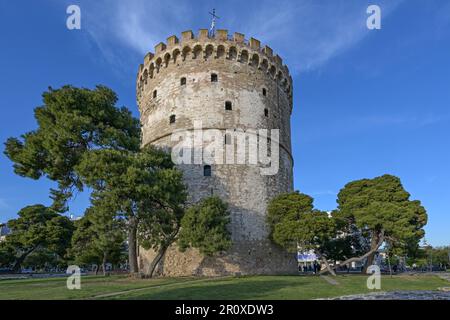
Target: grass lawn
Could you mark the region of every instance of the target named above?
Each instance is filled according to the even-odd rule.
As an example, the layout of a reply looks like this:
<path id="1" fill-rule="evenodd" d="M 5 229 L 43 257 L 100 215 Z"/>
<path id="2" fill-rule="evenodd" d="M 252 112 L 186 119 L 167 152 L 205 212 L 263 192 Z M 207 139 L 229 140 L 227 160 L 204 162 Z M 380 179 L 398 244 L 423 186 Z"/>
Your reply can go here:
<path id="1" fill-rule="evenodd" d="M 320 277 L 284 276 L 257 276 L 217 278 L 180 278 L 158 279 L 131 279 L 124 276 L 99 277 L 89 276 L 81 277 L 81 290 L 67 290 L 65 278 L 14 280 L 0 280 L 0 299 L 143 299 L 214 299 L 218 300 L 233 299 L 314 299 L 369 292 L 366 286 L 367 276 L 351 275 L 341 275 L 336 278 L 338 285 L 332 285 Z M 382 275 L 381 286 L 382 291 L 405 290 L 435 290 L 439 287 L 449 286 L 448 282 L 438 277 L 429 275 L 419 276 L 404 275 L 391 277 Z"/>

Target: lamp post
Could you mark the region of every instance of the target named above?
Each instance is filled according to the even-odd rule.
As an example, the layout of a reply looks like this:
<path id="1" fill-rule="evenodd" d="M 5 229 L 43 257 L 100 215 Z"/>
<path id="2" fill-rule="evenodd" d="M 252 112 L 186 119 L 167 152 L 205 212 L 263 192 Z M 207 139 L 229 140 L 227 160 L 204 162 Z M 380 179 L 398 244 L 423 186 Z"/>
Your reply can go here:
<path id="1" fill-rule="evenodd" d="M 448 263 L 449 261 L 448 265 L 450 268 L 450 245 L 448 248 Z"/>
<path id="2" fill-rule="evenodd" d="M 434 271 L 432 269 L 432 246 L 429 244 L 428 244 L 426 239 L 424 239 L 424 247 L 429 250 L 428 258 L 429 264 L 429 270 L 430 272 Z"/>

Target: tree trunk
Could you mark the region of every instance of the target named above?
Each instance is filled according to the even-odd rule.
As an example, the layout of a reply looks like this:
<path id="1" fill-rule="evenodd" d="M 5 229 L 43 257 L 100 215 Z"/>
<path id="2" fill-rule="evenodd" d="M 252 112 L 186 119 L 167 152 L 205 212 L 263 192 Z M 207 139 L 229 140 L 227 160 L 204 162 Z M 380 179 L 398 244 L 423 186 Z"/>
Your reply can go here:
<path id="1" fill-rule="evenodd" d="M 321 260 L 325 265 L 326 269 L 324 270 L 327 270 L 332 276 L 336 276 L 336 273 L 334 271 L 330 266 L 326 258 L 322 256 L 321 259 Z"/>
<path id="2" fill-rule="evenodd" d="M 370 248 L 371 254 L 367 256 L 367 259 L 363 269 L 363 273 L 366 273 L 369 266 L 370 266 L 373 264 L 375 256 L 375 253 L 379 246 L 377 246 L 377 245 L 379 241 L 380 237 L 379 233 L 374 233 L 371 238 L 371 244 Z"/>
<path id="3" fill-rule="evenodd" d="M 390 277 L 392 277 L 392 271 L 390 261 L 389 255 L 387 255 L 388 263 L 389 270 L 390 274 Z"/>
<path id="4" fill-rule="evenodd" d="M 102 262 L 103 276 L 106 276 L 106 263 L 107 257 L 105 252 L 103 256 Z"/>
<path id="5" fill-rule="evenodd" d="M 149 276 L 150 278 L 153 277 L 155 271 L 157 266 L 161 260 L 167 250 L 168 247 L 161 247 L 157 252 L 156 256 L 154 258 L 151 263 L 149 267 Z"/>
<path id="6" fill-rule="evenodd" d="M 376 252 L 383 243 L 385 238 L 384 237 L 384 231 L 380 231 L 382 232 L 379 235 L 379 240 L 377 244 L 374 247 L 370 248 L 372 249 L 362 256 L 348 259 L 341 263 L 341 265 L 344 265 L 349 264 L 353 262 L 358 262 L 363 260 Z M 319 273 L 323 273 L 327 271 L 328 270 L 323 270 Z M 336 269 L 337 267 L 337 265 L 336 265 L 331 269 Z"/>
<path id="7" fill-rule="evenodd" d="M 137 252 L 137 222 L 135 217 L 130 217 L 129 220 L 128 240 L 129 262 L 130 274 L 137 274 L 139 271 L 138 267 Z"/>
<path id="8" fill-rule="evenodd" d="M 21 265 L 29 254 L 31 254 L 37 247 L 37 246 L 28 250 L 23 253 L 22 254 L 22 255 L 18 257 L 14 263 L 13 268 L 12 268 L 15 273 L 19 272 L 21 268 Z"/>
<path id="9" fill-rule="evenodd" d="M 95 275 L 97 276 L 98 275 L 99 267 L 96 263 L 95 268 Z"/>
<path id="10" fill-rule="evenodd" d="M 179 228 L 174 231 L 174 233 L 170 235 L 167 239 L 164 244 L 161 245 L 156 255 L 150 265 L 149 270 L 149 278 L 153 277 L 155 271 L 157 266 L 161 260 L 164 256 L 167 250 L 170 246 L 175 240 L 179 231 Z"/>

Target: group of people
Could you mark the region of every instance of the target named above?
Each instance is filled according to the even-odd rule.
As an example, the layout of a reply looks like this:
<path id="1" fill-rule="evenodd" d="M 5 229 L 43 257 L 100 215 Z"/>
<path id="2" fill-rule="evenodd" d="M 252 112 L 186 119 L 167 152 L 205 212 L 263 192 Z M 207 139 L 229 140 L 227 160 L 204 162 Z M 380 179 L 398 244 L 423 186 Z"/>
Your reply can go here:
<path id="1" fill-rule="evenodd" d="M 298 271 L 301 273 L 311 273 L 316 274 L 321 270 L 321 266 L 318 262 L 317 260 L 313 262 L 300 262 L 298 267 Z"/>

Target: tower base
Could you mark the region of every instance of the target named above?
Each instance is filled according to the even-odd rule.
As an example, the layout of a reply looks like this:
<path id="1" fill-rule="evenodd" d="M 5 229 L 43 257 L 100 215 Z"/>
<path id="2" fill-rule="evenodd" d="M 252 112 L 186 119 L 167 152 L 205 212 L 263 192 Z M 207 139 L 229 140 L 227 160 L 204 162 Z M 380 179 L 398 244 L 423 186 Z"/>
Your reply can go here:
<path id="1" fill-rule="evenodd" d="M 234 243 L 231 249 L 225 253 L 219 254 L 213 257 L 205 257 L 201 255 L 197 249 L 189 249 L 185 252 L 180 252 L 178 248 L 174 245 L 169 248 L 155 271 L 154 276 L 172 277 L 191 276 L 215 276 L 238 275 L 254 275 L 297 274 L 297 269 L 296 254 L 288 253 L 273 244 L 268 240 L 262 241 L 241 241 Z M 140 248 L 139 262 L 141 273 L 149 275 L 149 267 L 155 254 L 154 250 L 145 250 Z"/>

